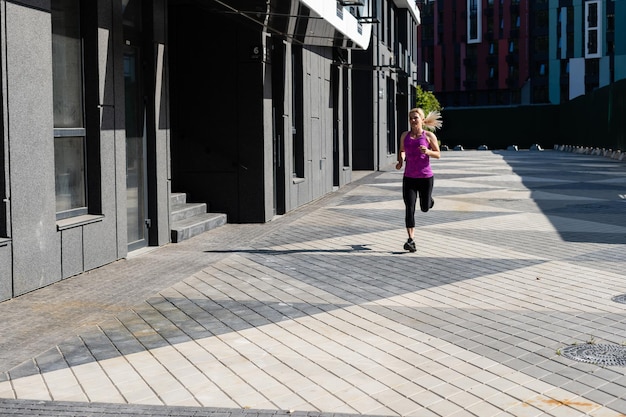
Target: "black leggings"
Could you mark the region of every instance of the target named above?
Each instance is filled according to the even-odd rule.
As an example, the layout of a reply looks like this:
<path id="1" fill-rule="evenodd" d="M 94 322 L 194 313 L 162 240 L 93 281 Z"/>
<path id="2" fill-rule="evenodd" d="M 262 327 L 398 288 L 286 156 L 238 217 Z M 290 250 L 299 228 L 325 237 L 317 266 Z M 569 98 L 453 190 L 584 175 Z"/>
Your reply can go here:
<path id="1" fill-rule="evenodd" d="M 415 178 L 403 177 L 403 185 L 402 189 L 405 206 L 405 223 L 407 228 L 415 228 L 415 213 L 417 197 L 419 196 L 420 208 L 422 212 L 428 212 L 431 206 L 432 200 L 432 193 L 434 181 L 434 177 L 426 178 Z"/>

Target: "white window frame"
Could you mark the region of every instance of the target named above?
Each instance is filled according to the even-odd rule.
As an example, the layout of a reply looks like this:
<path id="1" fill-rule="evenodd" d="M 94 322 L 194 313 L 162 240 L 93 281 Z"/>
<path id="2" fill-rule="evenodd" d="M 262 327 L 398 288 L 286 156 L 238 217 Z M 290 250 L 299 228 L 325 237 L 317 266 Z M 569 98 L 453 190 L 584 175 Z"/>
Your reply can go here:
<path id="1" fill-rule="evenodd" d="M 603 48 L 602 41 L 602 2 L 599 0 L 593 0 L 585 2 L 585 42 L 584 46 L 585 50 L 585 58 L 601 58 Z M 590 15 L 589 10 L 593 4 L 597 8 L 596 21 L 592 22 L 589 21 Z M 595 35 L 596 39 L 596 47 L 595 51 L 591 51 L 589 48 L 590 39 Z"/>
<path id="2" fill-rule="evenodd" d="M 482 40 L 482 0 L 467 0 L 467 43 L 469 44 L 480 43 Z M 475 35 L 472 34 L 471 28 L 473 27 L 472 23 L 475 23 L 476 31 Z M 471 12 L 474 7 L 476 11 L 475 15 Z"/>

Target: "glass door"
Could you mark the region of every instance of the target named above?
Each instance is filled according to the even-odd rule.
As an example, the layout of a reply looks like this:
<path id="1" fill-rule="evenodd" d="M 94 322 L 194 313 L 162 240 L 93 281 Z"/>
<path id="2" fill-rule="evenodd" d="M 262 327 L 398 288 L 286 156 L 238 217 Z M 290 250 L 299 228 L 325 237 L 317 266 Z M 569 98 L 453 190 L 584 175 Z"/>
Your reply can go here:
<path id="1" fill-rule="evenodd" d="M 140 73 L 140 49 L 127 43 L 124 52 L 125 104 L 126 126 L 126 176 L 127 198 L 127 226 L 128 250 L 132 251 L 147 246 L 148 238 L 146 170 L 146 129 L 145 108 Z"/>
<path id="2" fill-rule="evenodd" d="M 148 245 L 149 222 L 147 212 L 147 162 L 146 111 L 144 97 L 142 65 L 142 0 L 122 0 L 125 48 L 123 57 L 125 90 L 125 119 L 126 141 L 126 176 L 127 198 L 127 228 L 128 250 L 132 251 Z"/>

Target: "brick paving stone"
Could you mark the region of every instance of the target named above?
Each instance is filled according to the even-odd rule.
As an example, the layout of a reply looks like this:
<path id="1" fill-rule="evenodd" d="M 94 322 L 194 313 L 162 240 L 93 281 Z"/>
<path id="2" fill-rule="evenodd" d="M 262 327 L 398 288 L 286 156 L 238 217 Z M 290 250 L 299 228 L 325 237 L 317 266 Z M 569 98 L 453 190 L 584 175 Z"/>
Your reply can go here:
<path id="1" fill-rule="evenodd" d="M 626 338 L 624 307 L 611 299 L 625 292 L 626 201 L 622 199 L 626 165 L 600 157 L 556 152 L 476 152 L 446 153 L 434 163 L 436 207 L 429 213 L 416 213 L 419 250 L 414 254 L 405 253 L 400 173 L 391 167 L 364 176 L 353 183 L 266 224 L 226 225 L 178 244 L 152 249 L 0 304 L 0 415 L 86 415 L 263 416 L 337 416 L 360 415 L 413 416 L 492 415 L 511 416 L 626 415 L 624 366 L 601 367 L 563 357 L 557 353 L 566 346 L 590 342 L 621 345 Z"/>

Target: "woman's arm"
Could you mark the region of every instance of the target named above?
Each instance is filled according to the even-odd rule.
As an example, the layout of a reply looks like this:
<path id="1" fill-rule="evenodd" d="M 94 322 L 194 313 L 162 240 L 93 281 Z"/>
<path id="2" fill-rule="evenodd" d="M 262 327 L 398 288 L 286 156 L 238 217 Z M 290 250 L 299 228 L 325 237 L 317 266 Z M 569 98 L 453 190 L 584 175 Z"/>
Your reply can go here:
<path id="1" fill-rule="evenodd" d="M 431 132 L 427 131 L 426 134 L 430 144 L 430 148 L 426 153 L 428 156 L 433 158 L 440 159 L 441 155 L 440 149 L 438 144 L 438 140 L 435 134 Z"/>
<path id="2" fill-rule="evenodd" d="M 396 166 L 397 171 L 398 170 L 402 168 L 403 162 L 405 158 L 404 141 L 405 138 L 408 132 L 405 132 L 401 134 L 400 141 L 400 148 L 398 152 L 398 158 Z"/>

